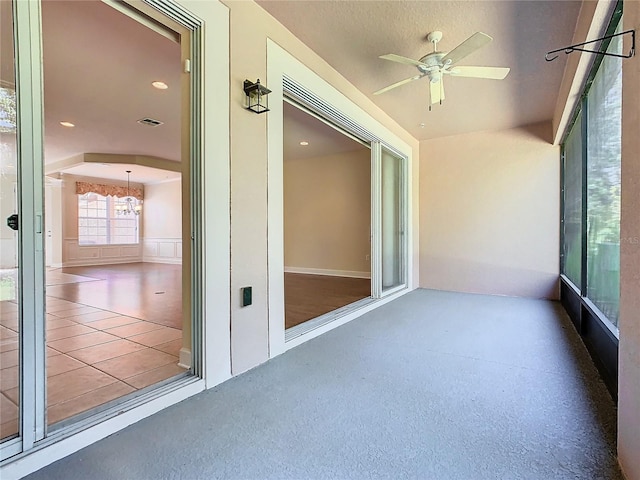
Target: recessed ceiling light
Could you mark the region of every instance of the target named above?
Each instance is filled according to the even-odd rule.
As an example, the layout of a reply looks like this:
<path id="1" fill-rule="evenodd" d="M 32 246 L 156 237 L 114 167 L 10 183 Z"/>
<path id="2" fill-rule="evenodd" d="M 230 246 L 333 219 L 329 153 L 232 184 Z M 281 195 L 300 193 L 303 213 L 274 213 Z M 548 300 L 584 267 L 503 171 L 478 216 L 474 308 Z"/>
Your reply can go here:
<path id="1" fill-rule="evenodd" d="M 309 145 L 309 142 L 305 141 L 301 141 L 300 144 L 300 145 L 305 146 Z"/>
<path id="2" fill-rule="evenodd" d="M 156 88 L 157 89 L 162 89 L 160 90 L 168 89 L 168 85 L 166 83 L 159 81 L 154 81 L 153 83 L 152 81 L 152 86 Z"/>
<path id="3" fill-rule="evenodd" d="M 61 125 L 65 127 L 70 127 L 68 128 L 75 127 L 75 124 L 72 123 L 67 121 L 61 121 L 60 124 Z"/>

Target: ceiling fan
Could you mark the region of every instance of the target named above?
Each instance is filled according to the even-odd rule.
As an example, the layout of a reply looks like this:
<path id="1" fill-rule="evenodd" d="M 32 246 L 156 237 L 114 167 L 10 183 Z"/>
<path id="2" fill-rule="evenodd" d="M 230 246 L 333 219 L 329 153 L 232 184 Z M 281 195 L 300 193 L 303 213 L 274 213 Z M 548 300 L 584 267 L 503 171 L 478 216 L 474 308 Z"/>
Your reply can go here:
<path id="1" fill-rule="evenodd" d="M 488 34 L 477 32 L 448 53 L 437 51 L 437 44 L 441 41 L 443 34 L 439 31 L 435 31 L 428 34 L 427 39 L 434 45 L 434 51 L 417 60 L 393 54 L 382 55 L 378 58 L 417 67 L 419 74 L 395 83 L 376 91 L 373 95 L 378 95 L 400 86 L 425 77 L 430 79 L 430 94 L 431 104 L 440 103 L 445 98 L 444 94 L 443 79 L 446 74 L 456 77 L 464 77 L 494 79 L 500 80 L 505 78 L 511 69 L 504 67 L 456 66 L 457 62 L 494 40 Z"/>

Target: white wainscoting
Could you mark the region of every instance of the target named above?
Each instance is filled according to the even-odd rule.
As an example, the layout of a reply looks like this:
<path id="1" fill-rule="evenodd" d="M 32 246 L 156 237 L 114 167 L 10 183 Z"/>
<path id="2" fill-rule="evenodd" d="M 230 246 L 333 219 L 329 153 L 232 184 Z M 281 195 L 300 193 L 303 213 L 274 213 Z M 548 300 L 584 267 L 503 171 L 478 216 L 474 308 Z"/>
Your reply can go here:
<path id="1" fill-rule="evenodd" d="M 161 263 L 182 264 L 182 238 L 144 238 L 143 240 L 142 261 L 153 263 Z"/>
<path id="2" fill-rule="evenodd" d="M 142 262 L 142 244 L 113 245 L 79 246 L 78 239 L 66 238 L 64 241 L 64 250 L 63 267 L 127 263 Z"/>
<path id="3" fill-rule="evenodd" d="M 345 270 L 323 269 L 304 267 L 299 267 L 285 266 L 283 270 L 287 273 L 295 273 L 317 275 L 336 276 L 343 277 L 362 278 L 367 279 L 371 278 L 370 272 L 349 271 Z"/>

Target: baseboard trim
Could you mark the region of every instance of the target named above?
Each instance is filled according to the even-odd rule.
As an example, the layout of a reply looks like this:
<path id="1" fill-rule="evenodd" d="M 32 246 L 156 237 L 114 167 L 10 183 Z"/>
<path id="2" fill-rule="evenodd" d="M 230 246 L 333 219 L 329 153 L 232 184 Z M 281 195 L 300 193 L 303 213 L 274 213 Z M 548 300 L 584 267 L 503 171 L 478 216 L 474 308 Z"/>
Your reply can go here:
<path id="1" fill-rule="evenodd" d="M 182 264 L 182 259 L 180 258 L 169 258 L 149 256 L 143 256 L 142 261 L 142 262 L 147 263 L 151 263 L 172 264 Z"/>
<path id="2" fill-rule="evenodd" d="M 371 278 L 370 272 L 350 271 L 344 270 L 324 269 L 301 267 L 296 267 L 284 266 L 284 273 L 293 273 L 315 275 L 335 276 L 340 277 L 345 277 L 369 279 Z"/>
<path id="3" fill-rule="evenodd" d="M 97 266 L 103 265 L 122 264 L 135 263 L 139 263 L 143 261 L 142 257 L 128 257 L 124 258 L 120 257 L 120 258 L 111 258 L 92 259 L 72 260 L 63 262 L 60 266 L 64 268 L 65 267 Z"/>
<path id="4" fill-rule="evenodd" d="M 190 369 L 191 367 L 191 358 L 192 358 L 190 349 L 184 347 L 180 349 L 178 366 L 179 366 L 186 369 Z"/>

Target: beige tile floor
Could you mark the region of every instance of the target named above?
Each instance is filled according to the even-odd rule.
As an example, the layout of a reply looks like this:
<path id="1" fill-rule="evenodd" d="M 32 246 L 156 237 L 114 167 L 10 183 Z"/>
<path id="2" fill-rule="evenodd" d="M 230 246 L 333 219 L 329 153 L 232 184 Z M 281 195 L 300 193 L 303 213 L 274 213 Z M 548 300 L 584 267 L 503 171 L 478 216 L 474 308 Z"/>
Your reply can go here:
<path id="1" fill-rule="evenodd" d="M 181 330 L 81 304 L 47 296 L 46 300 L 47 390 L 47 420 L 50 425 L 122 396 L 184 372 L 178 365 L 178 357 L 182 342 Z M 18 342 L 17 305 L 3 300 L 0 304 L 0 439 L 17 433 L 19 392 L 18 385 Z"/>

